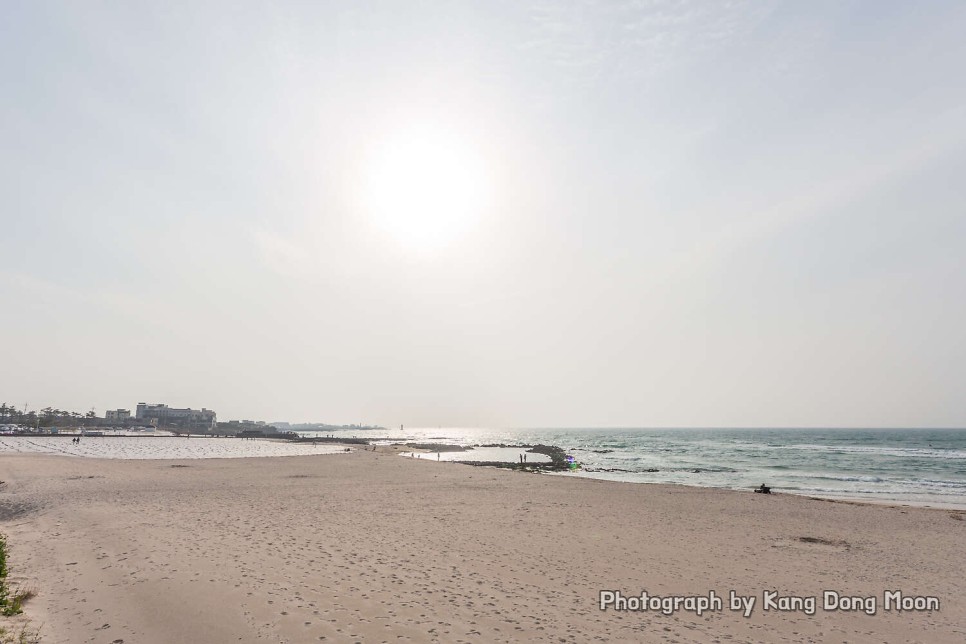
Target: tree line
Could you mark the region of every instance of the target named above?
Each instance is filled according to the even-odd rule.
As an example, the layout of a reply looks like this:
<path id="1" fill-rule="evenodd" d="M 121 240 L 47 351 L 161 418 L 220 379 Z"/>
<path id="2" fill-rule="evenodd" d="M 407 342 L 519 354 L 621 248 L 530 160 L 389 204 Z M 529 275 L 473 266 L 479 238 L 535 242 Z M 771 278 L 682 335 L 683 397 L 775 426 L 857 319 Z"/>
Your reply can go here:
<path id="1" fill-rule="evenodd" d="M 101 420 L 93 409 L 83 414 L 72 411 L 67 411 L 49 407 L 38 410 L 18 410 L 15 406 L 0 402 L 0 424 L 18 424 L 30 427 L 54 427 L 83 426 L 95 424 Z"/>

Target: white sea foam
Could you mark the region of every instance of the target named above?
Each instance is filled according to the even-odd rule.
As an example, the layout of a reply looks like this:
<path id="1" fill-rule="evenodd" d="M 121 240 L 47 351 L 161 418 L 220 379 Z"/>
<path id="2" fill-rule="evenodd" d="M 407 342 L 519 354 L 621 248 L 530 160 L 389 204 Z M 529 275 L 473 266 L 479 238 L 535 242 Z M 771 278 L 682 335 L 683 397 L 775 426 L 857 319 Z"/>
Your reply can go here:
<path id="1" fill-rule="evenodd" d="M 966 451 L 953 449 L 942 449 L 915 447 L 905 448 L 859 445 L 845 445 L 835 444 L 831 445 L 811 444 L 791 444 L 789 445 L 768 445 L 769 449 L 784 450 L 800 450 L 824 452 L 835 452 L 847 454 L 863 454 L 904 458 L 910 457 L 959 460 L 966 459 Z"/>

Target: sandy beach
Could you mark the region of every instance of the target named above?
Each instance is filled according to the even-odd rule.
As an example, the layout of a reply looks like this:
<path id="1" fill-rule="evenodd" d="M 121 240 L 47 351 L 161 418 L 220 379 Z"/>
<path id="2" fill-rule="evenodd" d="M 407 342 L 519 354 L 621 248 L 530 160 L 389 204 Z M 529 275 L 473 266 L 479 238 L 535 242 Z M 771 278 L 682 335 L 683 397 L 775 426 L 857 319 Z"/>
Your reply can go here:
<path id="1" fill-rule="evenodd" d="M 787 495 L 614 482 L 509 471 L 399 457 L 392 448 L 338 454 L 235 459 L 111 460 L 38 454 L 0 455 L 0 530 L 8 536 L 10 573 L 38 591 L 25 609 L 46 642 L 147 643 L 198 642 L 653 642 L 961 642 L 966 639 L 965 560 L 966 516 L 963 512 L 825 501 Z M 619 611 L 599 608 L 601 590 L 618 591 L 625 597 L 719 596 L 724 606 L 697 614 L 683 606 L 668 616 L 659 610 Z M 890 591 L 938 599 L 939 610 L 888 610 L 884 604 Z M 823 591 L 875 599 L 873 610 L 824 610 Z M 729 607 L 729 592 L 756 599 L 749 616 Z M 816 598 L 815 614 L 806 614 L 808 597 Z M 798 606 L 778 598 L 803 597 Z"/>

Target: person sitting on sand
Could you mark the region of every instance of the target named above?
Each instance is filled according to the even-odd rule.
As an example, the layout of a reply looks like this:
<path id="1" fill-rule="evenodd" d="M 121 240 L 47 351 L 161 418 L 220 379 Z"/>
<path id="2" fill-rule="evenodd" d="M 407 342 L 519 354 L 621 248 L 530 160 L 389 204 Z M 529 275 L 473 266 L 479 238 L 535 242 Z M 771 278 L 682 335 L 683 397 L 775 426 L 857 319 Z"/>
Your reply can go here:
<path id="1" fill-rule="evenodd" d="M 757 487 L 754 491 L 757 493 L 768 494 L 772 493 L 771 492 L 770 487 L 767 487 L 763 482 L 758 489 Z"/>

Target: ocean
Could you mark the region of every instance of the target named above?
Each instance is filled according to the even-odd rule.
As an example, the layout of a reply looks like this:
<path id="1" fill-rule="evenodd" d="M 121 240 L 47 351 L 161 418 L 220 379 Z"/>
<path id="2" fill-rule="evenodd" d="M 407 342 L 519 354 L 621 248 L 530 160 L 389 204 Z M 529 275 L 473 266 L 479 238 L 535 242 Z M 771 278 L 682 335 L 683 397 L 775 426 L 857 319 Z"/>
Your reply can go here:
<path id="1" fill-rule="evenodd" d="M 880 502 L 896 502 L 966 508 L 966 429 L 513 429 L 407 428 L 330 433 L 334 435 L 377 436 L 401 440 L 472 445 L 500 443 L 552 444 L 563 448 L 583 466 L 571 475 L 639 483 L 674 483 L 686 485 L 747 490 L 764 483 L 775 491 L 812 496 Z"/>

